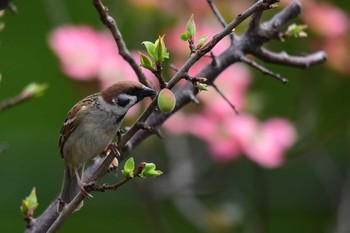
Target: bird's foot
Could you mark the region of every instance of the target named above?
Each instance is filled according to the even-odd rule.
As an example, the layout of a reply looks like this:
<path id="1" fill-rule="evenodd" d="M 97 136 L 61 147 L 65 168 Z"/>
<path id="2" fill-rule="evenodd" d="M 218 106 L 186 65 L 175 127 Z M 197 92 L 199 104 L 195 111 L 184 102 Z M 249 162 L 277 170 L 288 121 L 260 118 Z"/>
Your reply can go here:
<path id="1" fill-rule="evenodd" d="M 109 167 L 108 171 L 115 171 L 118 167 L 119 163 L 118 160 L 119 160 L 121 156 L 117 145 L 116 143 L 110 143 L 105 150 L 101 153 L 101 157 L 105 157 L 106 156 L 110 153 L 112 152 L 116 157 L 114 158 Z"/>
<path id="2" fill-rule="evenodd" d="M 93 197 L 89 192 L 88 190 L 90 190 L 90 187 L 94 185 L 94 183 L 85 183 L 81 182 L 83 183 L 79 183 L 80 190 L 84 197 L 87 198 L 91 198 Z"/>

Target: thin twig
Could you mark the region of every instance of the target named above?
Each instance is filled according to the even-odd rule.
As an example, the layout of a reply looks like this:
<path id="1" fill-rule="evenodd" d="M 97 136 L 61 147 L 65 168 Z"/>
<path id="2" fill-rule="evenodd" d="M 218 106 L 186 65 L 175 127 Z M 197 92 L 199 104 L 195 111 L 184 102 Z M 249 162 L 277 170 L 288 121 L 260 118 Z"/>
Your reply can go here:
<path id="1" fill-rule="evenodd" d="M 118 47 L 119 54 L 122 56 L 125 61 L 127 61 L 132 68 L 136 74 L 140 82 L 147 86 L 151 86 L 151 85 L 143 73 L 139 65 L 133 58 L 130 52 L 127 48 L 120 31 L 114 18 L 108 14 L 108 9 L 103 4 L 100 0 L 93 0 L 93 3 L 99 14 L 101 20 L 111 32 L 116 43 Z"/>
<path id="2" fill-rule="evenodd" d="M 152 70 L 153 73 L 156 77 L 157 78 L 161 89 L 163 89 L 167 87 L 167 83 L 166 83 L 164 78 L 162 74 L 162 63 L 158 63 L 160 62 L 156 63 L 156 68 L 153 72 Z"/>
<path id="3" fill-rule="evenodd" d="M 170 64 L 169 67 L 176 72 L 178 72 L 179 69 L 174 65 L 176 64 Z"/>
<path id="4" fill-rule="evenodd" d="M 105 184 L 100 186 L 98 185 L 92 185 L 90 189 L 92 191 L 97 191 L 104 192 L 108 190 L 116 190 L 121 186 L 131 180 L 133 178 L 123 178 L 123 179 L 116 183 L 111 185 L 107 185 Z"/>
<path id="5" fill-rule="evenodd" d="M 0 112 L 2 112 L 14 106 L 18 105 L 31 99 L 34 96 L 27 95 L 23 95 L 21 94 L 17 96 L 6 100 L 0 103 Z"/>
<path id="6" fill-rule="evenodd" d="M 210 53 L 210 57 L 212 58 L 212 62 L 213 66 L 217 67 L 220 66 L 219 62 L 217 58 L 217 55 L 216 57 L 212 51 Z"/>
<path id="7" fill-rule="evenodd" d="M 324 62 L 327 58 L 326 52 L 320 51 L 310 54 L 303 56 L 294 56 L 290 55 L 285 52 L 282 52 L 278 53 L 270 51 L 264 48 L 260 48 L 260 49 L 254 52 L 252 52 L 253 55 L 263 60 L 263 61 L 278 64 L 297 67 L 304 68 L 309 68 L 310 66 L 318 64 Z"/>
<path id="8" fill-rule="evenodd" d="M 227 24 L 225 20 L 218 9 L 215 4 L 212 0 L 207 0 L 208 3 L 215 16 L 219 22 L 223 27 L 224 29 L 227 25 Z M 234 36 L 233 32 L 229 35 L 231 42 L 232 44 L 234 40 Z"/>
<path id="9" fill-rule="evenodd" d="M 213 86 L 216 91 L 229 105 L 235 113 L 237 115 L 239 115 L 239 113 L 237 109 L 236 108 L 221 91 L 217 86 L 216 84 L 212 83 L 211 85 Z"/>
<path id="10" fill-rule="evenodd" d="M 243 55 L 240 57 L 240 61 L 251 66 L 264 74 L 266 74 L 282 82 L 282 83 L 286 83 L 289 81 L 280 75 L 281 74 L 275 73 L 269 70 L 263 66 L 262 66 L 253 60 L 252 60 L 247 57 Z"/>
<path id="11" fill-rule="evenodd" d="M 101 186 L 94 184 L 85 188 L 89 189 L 87 190 L 90 191 L 97 191 L 104 192 L 108 190 L 116 190 L 123 185 L 132 179 L 134 178 L 132 177 L 126 177 L 114 184 L 110 185 L 105 184 Z M 145 167 L 145 163 L 143 162 L 141 163 L 140 163 L 138 167 L 134 172 L 134 177 L 137 177 L 141 174 Z"/>

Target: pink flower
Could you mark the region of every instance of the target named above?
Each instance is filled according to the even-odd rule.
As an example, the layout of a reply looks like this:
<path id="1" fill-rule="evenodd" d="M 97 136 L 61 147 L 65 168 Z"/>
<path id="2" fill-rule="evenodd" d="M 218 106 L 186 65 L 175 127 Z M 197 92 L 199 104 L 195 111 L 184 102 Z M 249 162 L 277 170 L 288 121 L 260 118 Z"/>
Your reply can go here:
<path id="1" fill-rule="evenodd" d="M 238 64 L 229 67 L 223 72 L 220 75 L 215 81 L 215 84 L 219 89 L 235 107 L 239 111 L 243 110 L 246 105 L 246 91 L 249 86 L 251 82 L 251 77 L 249 72 L 244 65 Z M 208 112 L 220 118 L 224 117 L 228 114 L 232 116 L 234 112 L 226 101 L 218 94 L 214 88 L 210 87 L 210 91 L 206 92 L 200 93 L 198 97 L 204 104 L 204 111 Z"/>
<path id="2" fill-rule="evenodd" d="M 63 71 L 69 76 L 79 80 L 88 80 L 94 78 L 97 74 L 99 66 L 100 59 L 99 44 L 99 38 L 97 33 L 87 26 L 82 26 L 78 27 L 74 26 L 62 26 L 53 31 L 49 38 L 49 43 L 51 47 L 60 59 Z"/>
<path id="3" fill-rule="evenodd" d="M 178 135 L 179 134 L 184 134 L 188 133 L 190 128 L 191 128 L 189 124 L 188 117 L 184 114 L 181 112 L 176 112 L 178 113 L 174 114 L 168 119 L 164 122 L 163 127 L 165 127 L 167 131 L 171 133 L 172 134 Z"/>
<path id="4" fill-rule="evenodd" d="M 233 160 L 243 153 L 249 158 L 260 165 L 266 167 L 271 168 L 279 166 L 283 164 L 285 151 L 293 145 L 296 139 L 296 135 L 294 127 L 285 119 L 274 118 L 262 123 L 252 116 L 245 114 L 237 116 L 226 114 L 226 118 L 220 119 L 208 113 L 202 114 L 192 114 L 187 116 L 182 113 L 171 117 L 164 125 L 169 132 L 177 134 L 185 133 L 189 133 L 208 143 L 209 150 L 214 159 L 220 162 L 228 162 Z"/>
<path id="5" fill-rule="evenodd" d="M 324 43 L 323 47 L 326 52 L 328 57 L 327 62 L 331 67 L 338 71 L 342 73 L 349 74 L 350 72 L 350 64 L 349 59 L 350 61 L 349 52 L 349 48 L 348 38 L 344 37 L 337 37 L 339 38 L 334 38 L 325 40 Z"/>
<path id="6" fill-rule="evenodd" d="M 97 79 L 100 84 L 100 90 L 107 87 L 118 81 L 125 80 L 137 80 L 136 74 L 128 63 L 119 55 L 117 46 L 113 38 L 109 32 L 98 32 L 86 26 L 63 26 L 57 29 L 50 35 L 49 43 L 54 51 L 60 59 L 62 65 L 62 69 L 65 74 L 74 79 L 81 80 L 86 80 Z M 138 104 L 128 111 L 128 117 L 132 117 L 139 113 L 140 106 Z M 138 55 L 134 52 L 134 58 L 137 62 L 139 60 Z M 146 71 L 145 72 L 146 75 L 154 77 L 154 75 Z"/>
<path id="7" fill-rule="evenodd" d="M 303 12 L 303 17 L 308 25 L 314 30 L 321 35 L 328 37 L 336 37 L 346 35 L 349 27 L 349 20 L 344 12 L 330 4 L 326 3 L 320 3 L 307 7 Z"/>
<path id="8" fill-rule="evenodd" d="M 238 140 L 242 150 L 250 159 L 265 167 L 275 167 L 279 166 L 284 162 L 284 151 L 294 144 L 296 137 L 295 129 L 293 127 L 287 120 L 281 119 L 272 119 L 264 123 L 260 123 L 258 122 L 250 116 L 240 116 L 234 123 L 238 125 L 235 132 L 237 140 Z"/>

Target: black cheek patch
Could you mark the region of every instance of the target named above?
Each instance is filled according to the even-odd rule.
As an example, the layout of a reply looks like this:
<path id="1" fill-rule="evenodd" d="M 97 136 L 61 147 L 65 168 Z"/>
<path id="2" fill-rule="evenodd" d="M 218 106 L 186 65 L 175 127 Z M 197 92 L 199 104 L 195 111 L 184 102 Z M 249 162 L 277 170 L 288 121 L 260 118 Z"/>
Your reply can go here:
<path id="1" fill-rule="evenodd" d="M 117 104 L 121 107 L 125 107 L 130 103 L 130 99 L 124 98 L 118 98 L 117 100 Z"/>
<path id="2" fill-rule="evenodd" d="M 116 118 L 115 124 L 118 125 L 123 119 L 126 114 L 124 114 Z"/>

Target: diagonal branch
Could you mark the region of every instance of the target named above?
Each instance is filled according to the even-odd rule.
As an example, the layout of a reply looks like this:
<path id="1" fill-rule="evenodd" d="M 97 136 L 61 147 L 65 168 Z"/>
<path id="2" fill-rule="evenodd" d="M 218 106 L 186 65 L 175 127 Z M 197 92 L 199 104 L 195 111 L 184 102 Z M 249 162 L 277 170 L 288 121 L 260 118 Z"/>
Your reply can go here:
<path id="1" fill-rule="evenodd" d="M 259 0 L 245 11 L 241 13 L 232 21 L 219 33 L 214 36 L 208 43 L 194 53 L 192 53 L 190 57 L 182 67 L 173 77 L 168 84 L 168 88 L 170 89 L 176 85 L 183 77 L 193 65 L 196 62 L 206 54 L 212 50 L 216 44 L 220 42 L 223 38 L 231 33 L 233 29 L 239 25 L 246 19 L 253 14 L 259 11 L 270 9 L 272 3 L 273 4 L 279 0 Z"/>
<path id="2" fill-rule="evenodd" d="M 24 96 L 20 95 L 15 97 L 2 101 L 0 104 L 0 112 L 2 112 L 14 106 L 22 103 L 27 101 L 31 99 L 33 97 L 28 96 Z"/>
<path id="3" fill-rule="evenodd" d="M 215 16 L 219 22 L 223 27 L 224 29 L 227 25 L 227 24 L 225 20 L 218 9 L 213 1 L 214 0 L 207 0 L 208 3 Z M 229 35 L 230 37 L 230 39 L 233 44 L 234 39 L 234 35 L 233 32 Z"/>
<path id="4" fill-rule="evenodd" d="M 150 83 L 145 76 L 142 71 L 138 63 L 133 59 L 132 55 L 129 50 L 128 50 L 124 41 L 121 33 L 114 18 L 108 14 L 108 9 L 103 4 L 100 0 L 93 0 L 93 3 L 100 16 L 100 18 L 104 25 L 109 29 L 112 34 L 115 41 L 118 47 L 119 54 L 122 56 L 125 61 L 127 61 L 132 68 L 136 74 L 140 82 L 147 86 L 151 86 Z"/>

